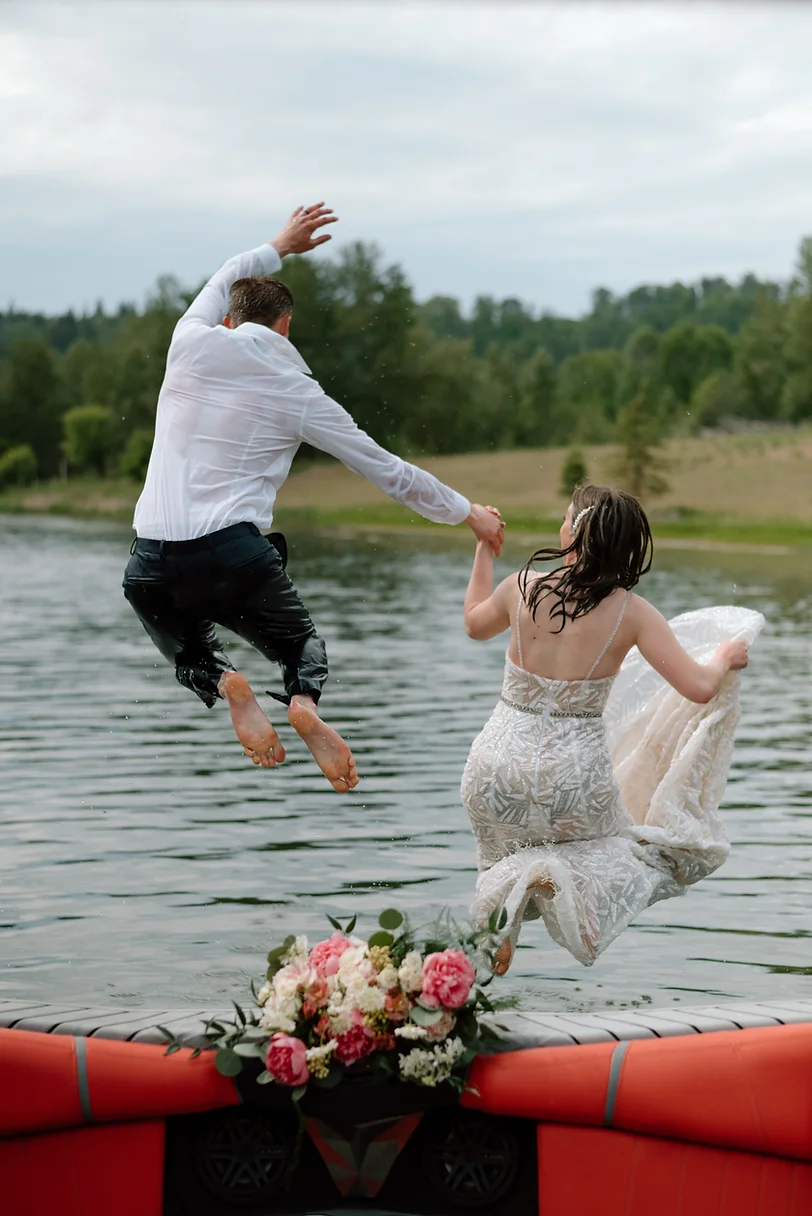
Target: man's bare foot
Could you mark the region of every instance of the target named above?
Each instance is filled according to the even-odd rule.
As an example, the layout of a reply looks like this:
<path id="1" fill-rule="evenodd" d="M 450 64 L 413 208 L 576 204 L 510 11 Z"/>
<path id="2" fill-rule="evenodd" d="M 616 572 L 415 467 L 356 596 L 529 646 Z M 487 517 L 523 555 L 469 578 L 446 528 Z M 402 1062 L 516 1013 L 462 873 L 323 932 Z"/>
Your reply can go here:
<path id="1" fill-rule="evenodd" d="M 246 678 L 238 672 L 224 672 L 219 683 L 219 692 L 228 702 L 232 721 L 236 734 L 244 749 L 255 765 L 271 768 L 285 760 L 285 751 L 274 728 L 261 709 Z"/>
<path id="2" fill-rule="evenodd" d="M 356 786 L 359 781 L 354 758 L 348 746 L 335 730 L 320 718 L 315 704 L 309 696 L 296 695 L 292 698 L 288 713 L 288 720 L 306 744 L 320 768 L 337 793 L 345 793 Z"/>
<path id="3" fill-rule="evenodd" d="M 492 971 L 497 976 L 504 976 L 507 972 L 511 964 L 513 955 L 513 948 L 510 938 L 506 938 L 496 950 L 493 956 Z"/>

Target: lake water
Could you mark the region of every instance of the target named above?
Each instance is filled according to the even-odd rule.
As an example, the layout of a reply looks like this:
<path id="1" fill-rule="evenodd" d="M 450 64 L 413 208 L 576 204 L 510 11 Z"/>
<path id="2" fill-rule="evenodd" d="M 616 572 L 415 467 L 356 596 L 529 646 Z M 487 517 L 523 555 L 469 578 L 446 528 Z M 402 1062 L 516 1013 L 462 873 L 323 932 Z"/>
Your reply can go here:
<path id="1" fill-rule="evenodd" d="M 380 908 L 397 905 L 422 920 L 445 906 L 464 916 L 475 880 L 474 848 L 457 790 L 468 746 L 492 709 L 500 684 L 504 638 L 482 646 L 466 639 L 460 615 L 471 552 L 441 531 L 384 538 L 305 534 L 292 536 L 291 572 L 328 644 L 333 674 L 323 707 L 353 745 L 364 781 L 353 796 L 336 796 L 286 727 L 289 760 L 274 773 L 256 769 L 241 755 L 223 705 L 211 712 L 177 685 L 121 596 L 120 583 L 131 534 L 125 527 L 7 516 L 0 532 L 0 638 L 3 694 L 0 721 L 0 998 L 180 1006 L 239 998 L 271 946 L 290 932 L 329 933 L 325 915 L 359 914 L 359 930 L 371 931 Z M 652 907 L 588 970 L 549 940 L 539 922 L 526 927 L 511 975 L 500 987 L 526 1008 L 591 1009 L 610 1004 L 810 996 L 812 985 L 812 575 L 808 556 L 775 557 L 662 552 L 641 590 L 668 615 L 707 604 L 736 603 L 761 610 L 769 620 L 743 681 L 743 715 L 723 812 L 734 846 L 727 865 L 684 897 Z M 234 640 L 230 653 L 259 688 L 278 686 L 260 656 Z M 501 566 L 501 574 L 520 565 L 523 549 L 513 546 Z"/>

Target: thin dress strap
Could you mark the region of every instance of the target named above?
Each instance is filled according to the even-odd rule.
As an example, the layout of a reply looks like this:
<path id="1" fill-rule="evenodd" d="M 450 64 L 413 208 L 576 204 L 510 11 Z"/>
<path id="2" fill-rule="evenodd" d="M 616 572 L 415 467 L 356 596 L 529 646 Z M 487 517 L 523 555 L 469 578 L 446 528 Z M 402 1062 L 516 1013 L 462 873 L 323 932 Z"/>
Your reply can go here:
<path id="1" fill-rule="evenodd" d="M 522 650 L 520 620 L 521 622 L 521 610 L 524 600 L 523 594 L 520 589 L 516 618 L 516 633 L 517 649 L 519 661 L 519 667 L 524 669 L 523 654 Z"/>
<path id="2" fill-rule="evenodd" d="M 599 655 L 584 678 L 584 682 L 588 681 L 601 662 L 615 638 L 620 627 L 629 599 L 631 592 L 627 590 L 622 603 L 619 614 L 614 627 Z"/>

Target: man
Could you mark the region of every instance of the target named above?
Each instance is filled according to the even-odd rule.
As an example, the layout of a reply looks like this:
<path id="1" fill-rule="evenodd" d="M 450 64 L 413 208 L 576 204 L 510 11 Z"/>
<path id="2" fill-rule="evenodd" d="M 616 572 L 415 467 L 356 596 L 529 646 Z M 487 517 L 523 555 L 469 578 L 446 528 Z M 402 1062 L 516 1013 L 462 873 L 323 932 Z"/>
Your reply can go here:
<path id="1" fill-rule="evenodd" d="M 306 442 L 337 457 L 398 501 L 436 523 L 466 523 L 498 553 L 504 528 L 497 511 L 472 504 L 430 475 L 384 450 L 356 426 L 349 414 L 323 392 L 288 338 L 293 306 L 291 291 L 271 276 L 287 254 L 309 252 L 331 238 L 318 231 L 338 218 L 321 203 L 297 209 L 275 241 L 230 260 L 212 277 L 178 323 L 168 351 L 165 376 L 158 401 L 154 442 L 143 491 L 135 508 L 135 535 L 123 591 L 157 648 L 175 668 L 177 680 L 212 707 L 220 697 L 227 700 L 236 734 L 252 762 L 271 769 L 284 760 L 285 750 L 244 676 L 235 670 L 215 637 L 215 622 L 233 631 L 282 667 L 289 718 L 336 792 L 347 792 L 359 783 L 355 761 L 345 741 L 320 718 L 317 707 L 327 672 L 326 650 L 284 568 L 286 555 L 283 537 L 270 534 L 275 499 L 300 444 Z"/>

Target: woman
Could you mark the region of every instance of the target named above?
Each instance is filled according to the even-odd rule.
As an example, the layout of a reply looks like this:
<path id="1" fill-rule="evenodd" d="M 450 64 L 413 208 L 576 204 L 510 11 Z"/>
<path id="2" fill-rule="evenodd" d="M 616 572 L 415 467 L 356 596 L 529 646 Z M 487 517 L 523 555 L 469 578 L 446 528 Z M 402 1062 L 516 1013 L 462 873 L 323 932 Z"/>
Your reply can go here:
<path id="1" fill-rule="evenodd" d="M 650 903 L 678 894 L 722 864 L 730 848 L 717 812 L 726 782 L 738 712 L 737 679 L 730 674 L 748 665 L 748 647 L 764 624 L 760 614 L 737 608 L 713 608 L 685 614 L 671 622 L 631 590 L 650 568 L 653 548 L 649 524 L 637 499 L 608 487 L 585 485 L 575 491 L 560 532 L 561 549 L 543 549 L 493 591 L 493 554 L 488 545 L 478 544 L 464 609 L 467 633 L 480 641 L 511 629 L 501 700 L 471 749 L 462 782 L 462 796 L 477 841 L 480 871 L 473 914 L 484 923 L 494 909 L 506 909 L 505 937 L 493 961 L 497 975 L 508 970 L 522 921 L 542 916 L 553 939 L 586 966 Z M 536 574 L 533 562 L 553 560 L 562 563 L 549 574 Z"/>

